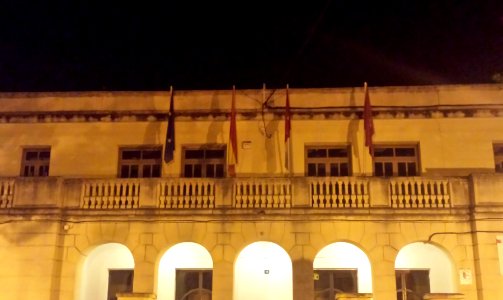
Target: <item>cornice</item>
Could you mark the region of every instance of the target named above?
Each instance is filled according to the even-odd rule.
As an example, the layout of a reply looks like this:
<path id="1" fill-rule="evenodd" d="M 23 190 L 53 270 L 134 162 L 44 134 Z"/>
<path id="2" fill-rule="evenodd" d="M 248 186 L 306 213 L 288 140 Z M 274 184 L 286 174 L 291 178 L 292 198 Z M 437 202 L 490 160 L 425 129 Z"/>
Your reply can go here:
<path id="1" fill-rule="evenodd" d="M 74 123 L 97 122 L 147 122 L 166 121 L 168 117 L 168 111 L 94 111 L 58 111 L 0 112 L 0 123 Z M 428 106 L 401 107 L 379 106 L 372 108 L 374 119 L 418 119 L 459 118 L 498 118 L 503 117 L 503 105 L 494 105 L 489 105 Z M 302 108 L 291 107 L 292 119 L 305 120 L 342 120 L 361 119 L 363 114 L 363 107 L 332 107 Z M 180 121 L 227 121 L 231 111 L 225 110 L 184 110 L 175 112 L 176 119 Z M 237 110 L 237 120 L 279 120 L 284 118 L 284 107 L 269 107 L 262 110 Z"/>

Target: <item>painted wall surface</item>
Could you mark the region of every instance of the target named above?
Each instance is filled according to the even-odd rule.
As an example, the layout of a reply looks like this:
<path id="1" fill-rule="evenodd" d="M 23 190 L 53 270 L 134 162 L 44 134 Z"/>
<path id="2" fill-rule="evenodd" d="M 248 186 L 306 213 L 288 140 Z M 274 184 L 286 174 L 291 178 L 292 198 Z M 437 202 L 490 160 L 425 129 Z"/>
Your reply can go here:
<path id="1" fill-rule="evenodd" d="M 456 288 L 453 281 L 453 277 L 455 274 L 455 269 L 447 254 L 435 245 L 420 242 L 407 245 L 401 249 L 397 256 L 395 264 L 395 268 L 400 269 L 428 269 L 430 278 L 430 291 L 433 293 L 454 293 Z"/>
<path id="2" fill-rule="evenodd" d="M 134 259 L 130 251 L 126 246 L 116 243 L 107 243 L 99 246 L 92 250 L 87 257 L 82 268 L 79 300 L 107 299 L 108 287 L 109 270 L 118 269 L 134 269 Z"/>
<path id="3" fill-rule="evenodd" d="M 213 269 L 213 263 L 209 252 L 205 248 L 198 244 L 190 242 L 185 242 L 176 245 L 167 250 L 159 262 L 157 286 L 157 300 L 171 300 L 175 299 L 176 275 L 176 269 Z"/>
<path id="4" fill-rule="evenodd" d="M 357 269 L 358 289 L 357 293 L 372 293 L 372 278 L 370 262 L 366 254 L 359 248 L 351 244 L 343 242 L 338 242 L 324 247 L 316 256 L 313 265 L 314 269 Z"/>

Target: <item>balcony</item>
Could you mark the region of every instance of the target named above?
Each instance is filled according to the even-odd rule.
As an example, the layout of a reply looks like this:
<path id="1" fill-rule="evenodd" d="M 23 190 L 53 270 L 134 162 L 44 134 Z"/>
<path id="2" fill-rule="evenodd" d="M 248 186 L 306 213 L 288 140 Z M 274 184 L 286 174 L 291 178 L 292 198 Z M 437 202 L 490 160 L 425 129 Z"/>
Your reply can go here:
<path id="1" fill-rule="evenodd" d="M 45 208 L 50 207 L 86 210 L 135 210 L 139 209 L 178 210 L 182 209 L 199 210 L 232 209 L 236 210 L 253 209 L 312 209 L 317 211 L 330 210 L 367 210 L 377 208 L 399 210 L 422 210 L 426 209 L 445 210 L 472 206 L 503 205 L 503 174 L 476 174 L 467 178 L 453 177 L 399 177 L 387 178 L 365 177 L 334 177 L 318 178 L 302 177 L 270 177 L 211 179 L 177 178 L 135 179 L 99 178 L 95 179 L 51 177 L 45 178 L 0 178 L 0 212 L 15 208 Z"/>

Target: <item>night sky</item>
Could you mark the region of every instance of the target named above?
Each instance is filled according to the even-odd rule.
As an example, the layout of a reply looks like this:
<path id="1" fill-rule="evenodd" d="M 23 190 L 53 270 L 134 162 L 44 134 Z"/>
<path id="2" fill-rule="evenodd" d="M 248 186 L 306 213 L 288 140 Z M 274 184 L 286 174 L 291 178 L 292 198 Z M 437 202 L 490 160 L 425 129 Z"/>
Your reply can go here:
<path id="1" fill-rule="evenodd" d="M 450 1 L 446 0 L 360 1 L 354 0 L 310 1 L 236 1 L 232 4 L 213 1 L 104 1 L 99 2 L 71 0 L 57 1 L 21 1 L 11 0 L 0 3 L 0 91 L 139 90 L 167 90 L 171 84 L 177 89 L 229 89 L 234 84 L 239 88 L 261 88 L 263 82 L 272 88 L 283 87 L 287 82 L 292 87 L 330 87 L 361 86 L 365 80 L 372 86 L 474 83 L 491 83 L 494 73 L 503 73 L 503 0 Z"/>

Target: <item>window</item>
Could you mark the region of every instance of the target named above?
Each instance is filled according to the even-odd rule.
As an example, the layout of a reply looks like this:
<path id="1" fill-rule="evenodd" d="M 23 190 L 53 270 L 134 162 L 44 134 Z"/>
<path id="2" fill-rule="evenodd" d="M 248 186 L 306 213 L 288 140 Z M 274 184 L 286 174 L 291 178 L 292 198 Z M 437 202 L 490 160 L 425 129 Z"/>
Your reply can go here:
<path id="1" fill-rule="evenodd" d="M 357 284 L 357 269 L 337 269 L 335 270 L 314 270 L 314 282 L 315 300 L 330 300 L 335 299 L 335 295 L 342 292 L 347 293 L 356 293 L 358 289 Z"/>
<path id="2" fill-rule="evenodd" d="M 374 152 L 374 176 L 414 176 L 418 175 L 418 163 L 417 146 L 391 146 L 389 147 L 375 147 Z"/>
<path id="3" fill-rule="evenodd" d="M 212 296 L 212 270 L 176 270 L 176 277 L 175 300 L 211 300 Z"/>
<path id="4" fill-rule="evenodd" d="M 162 147 L 158 146 L 156 147 L 144 147 L 120 148 L 119 161 L 119 173 L 121 178 L 142 178 L 159 177 L 161 176 L 162 154 Z"/>
<path id="5" fill-rule="evenodd" d="M 503 144 L 496 144 L 493 146 L 494 152 L 495 168 L 496 172 L 503 172 Z"/>
<path id="6" fill-rule="evenodd" d="M 22 164 L 21 171 L 21 176 L 30 177 L 38 177 L 49 176 L 50 151 L 50 147 L 44 147 L 42 148 L 27 148 L 23 150 Z"/>
<path id="7" fill-rule="evenodd" d="M 133 270 L 127 269 L 129 270 L 109 270 L 108 287 L 108 293 L 107 300 L 117 300 L 116 293 L 128 293 L 132 292 L 133 282 Z"/>
<path id="8" fill-rule="evenodd" d="M 322 177 L 327 176 L 348 176 L 350 175 L 349 147 L 328 147 L 308 146 L 306 149 L 306 170 L 307 176 L 318 176 Z"/>
<path id="9" fill-rule="evenodd" d="M 397 300 L 422 300 L 424 295 L 425 294 L 430 292 L 429 275 L 429 270 L 396 270 L 395 274 L 396 276 Z"/>
<path id="10" fill-rule="evenodd" d="M 183 177 L 208 178 L 221 178 L 225 177 L 225 171 L 226 159 L 225 146 L 201 146 L 197 147 L 184 147 L 183 152 Z"/>

